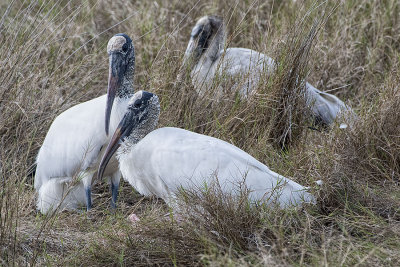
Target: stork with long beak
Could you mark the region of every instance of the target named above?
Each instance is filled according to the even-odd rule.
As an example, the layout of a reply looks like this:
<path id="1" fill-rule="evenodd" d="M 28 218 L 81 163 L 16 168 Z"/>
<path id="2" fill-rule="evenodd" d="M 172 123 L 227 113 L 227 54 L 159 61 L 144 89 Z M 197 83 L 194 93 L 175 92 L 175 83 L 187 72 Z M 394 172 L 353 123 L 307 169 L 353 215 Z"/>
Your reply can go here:
<path id="1" fill-rule="evenodd" d="M 266 166 L 242 150 L 222 140 L 188 131 L 183 129 L 167 127 L 154 130 L 158 121 L 160 110 L 160 104 L 157 96 L 149 92 L 139 91 L 132 97 L 125 114 L 114 133 L 101 161 L 98 171 L 98 180 L 102 177 L 113 155 L 117 154 L 121 172 L 125 179 L 140 193 L 147 196 L 154 195 L 165 200 L 170 207 L 176 208 L 176 195 L 180 190 L 202 188 L 207 184 L 217 182 L 224 193 L 234 194 L 238 190 L 237 186 L 243 182 L 250 191 L 249 197 L 252 202 L 264 201 L 268 203 L 273 200 L 282 207 L 296 206 L 306 202 L 315 203 L 314 196 L 307 192 L 307 188 L 272 171 Z"/>
<path id="2" fill-rule="evenodd" d="M 233 77 L 240 76 L 239 82 L 230 88 L 238 91 L 242 97 L 254 94 L 264 73 L 270 74 L 275 71 L 276 66 L 273 59 L 262 53 L 246 48 L 225 48 L 226 42 L 226 29 L 222 18 L 217 16 L 204 16 L 198 20 L 192 30 L 183 61 L 182 69 L 189 69 L 193 84 L 200 95 L 204 95 L 207 90 L 212 87 L 212 83 L 215 76 L 222 77 Z M 349 115 L 353 115 L 352 109 L 337 97 L 333 95 L 319 90 L 306 81 L 305 99 L 308 106 L 312 112 L 315 121 L 325 125 L 329 125 L 333 123 L 339 114 Z M 222 88 L 218 88 L 216 93 L 217 97 L 222 97 Z"/>
<path id="3" fill-rule="evenodd" d="M 105 146 L 109 141 L 108 130 L 114 131 L 125 113 L 129 100 L 134 93 L 133 80 L 135 60 L 134 48 L 131 40 L 126 34 L 117 34 L 109 40 L 107 50 L 109 57 L 109 77 L 107 94 L 72 107 L 60 114 L 53 122 L 38 153 L 34 186 L 38 193 L 37 207 L 43 214 L 56 209 L 76 209 L 80 205 L 86 205 L 88 211 L 92 207 L 91 192 L 92 177 L 96 174 L 96 168 L 104 151 Z M 111 187 L 112 195 L 111 206 L 115 208 L 118 192 L 119 183 L 121 174 L 118 168 L 118 162 L 113 158 L 104 175 L 111 178 Z M 78 178 L 78 183 L 70 190 L 66 190 L 72 181 L 74 176 Z"/>

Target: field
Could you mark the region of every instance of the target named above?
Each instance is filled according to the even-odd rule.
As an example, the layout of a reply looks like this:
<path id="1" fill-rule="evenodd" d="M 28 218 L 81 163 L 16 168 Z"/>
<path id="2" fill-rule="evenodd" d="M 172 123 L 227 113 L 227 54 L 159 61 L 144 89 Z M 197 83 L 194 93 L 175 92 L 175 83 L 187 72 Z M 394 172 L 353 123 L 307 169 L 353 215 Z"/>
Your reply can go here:
<path id="1" fill-rule="evenodd" d="M 0 1 L 0 265 L 68 265 L 92 266 L 105 265 L 208 265 L 213 266 L 326 265 L 400 266 L 400 2 L 396 0 L 354 0 L 322 1 L 312 0 L 220 1 L 202 0 L 110 1 L 37 0 L 33 1 Z M 108 70 L 107 42 L 115 33 L 124 32 L 132 38 L 136 52 L 135 90 L 146 90 L 157 94 L 162 102 L 159 127 L 173 126 L 216 137 L 238 146 L 277 172 L 311 188 L 318 203 L 298 209 L 282 210 L 270 207 L 249 207 L 245 201 L 221 194 L 217 189 L 206 192 L 188 192 L 182 195 L 182 208 L 186 211 L 180 223 L 168 215 L 168 207 L 159 199 L 142 197 L 126 182 L 122 181 L 117 210 L 113 214 L 109 207 L 111 195 L 106 181 L 99 181 L 94 188 L 93 197 L 94 208 L 89 212 L 65 212 L 44 216 L 36 212 L 35 193 L 32 174 L 36 155 L 54 118 L 69 107 L 106 93 Z M 210 97 L 199 98 L 185 70 L 180 68 L 191 30 L 198 18 L 208 14 L 223 16 L 227 26 L 227 42 L 229 47 L 244 47 L 263 52 L 277 60 L 279 70 L 266 78 L 252 98 L 243 101 L 233 92 L 216 104 Z M 302 98 L 295 95 L 302 87 L 293 77 L 304 78 L 319 89 L 334 94 L 351 106 L 357 115 L 356 123 L 345 129 L 339 129 L 338 124 L 328 128 L 315 128 L 307 117 Z M 133 226 L 125 218 L 134 211 L 142 220 Z M 210 91 L 219 86 L 229 87 L 230 83 L 217 78 Z M 315 185 L 317 180 L 323 180 L 323 186 Z"/>

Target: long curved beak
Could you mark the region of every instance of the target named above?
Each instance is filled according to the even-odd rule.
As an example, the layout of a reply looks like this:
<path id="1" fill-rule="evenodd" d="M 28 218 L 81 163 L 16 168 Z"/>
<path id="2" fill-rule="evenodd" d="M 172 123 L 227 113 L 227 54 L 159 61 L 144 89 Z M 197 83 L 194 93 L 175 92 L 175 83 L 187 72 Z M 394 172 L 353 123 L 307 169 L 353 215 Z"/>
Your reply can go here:
<path id="1" fill-rule="evenodd" d="M 192 38 L 190 38 L 188 45 L 185 52 L 182 67 L 183 67 L 187 65 L 191 58 L 192 56 L 193 58 L 193 53 L 196 47 L 196 43 L 194 39 Z"/>
<path id="2" fill-rule="evenodd" d="M 189 73 L 194 65 L 194 54 L 196 46 L 196 41 L 191 37 L 184 55 L 182 63 L 178 71 L 177 80 L 175 84 L 175 86 L 176 86 L 180 87 L 183 80 L 187 72 L 188 73 Z"/>
<path id="3" fill-rule="evenodd" d="M 128 111 L 123 118 L 114 133 L 109 144 L 108 145 L 104 154 L 103 155 L 101 162 L 98 169 L 97 178 L 101 179 L 108 163 L 116 151 L 117 151 L 124 139 L 126 137 L 130 135 L 133 129 L 139 122 L 138 115 L 137 117 L 138 111 Z"/>
<path id="4" fill-rule="evenodd" d="M 121 55 L 117 53 L 112 53 L 109 57 L 109 77 L 108 81 L 107 100 L 105 115 L 105 129 L 107 136 L 109 133 L 109 128 L 111 112 L 113 104 L 114 99 L 117 91 L 122 81 L 122 78 L 124 74 L 125 70 L 124 66 L 124 62 Z"/>
<path id="5" fill-rule="evenodd" d="M 120 146 L 121 142 L 120 142 L 122 135 L 121 128 L 118 127 L 114 133 L 114 134 L 111 140 L 106 149 L 105 153 L 104 153 L 100 164 L 98 169 L 97 178 L 101 179 L 108 163 L 114 154 Z"/>

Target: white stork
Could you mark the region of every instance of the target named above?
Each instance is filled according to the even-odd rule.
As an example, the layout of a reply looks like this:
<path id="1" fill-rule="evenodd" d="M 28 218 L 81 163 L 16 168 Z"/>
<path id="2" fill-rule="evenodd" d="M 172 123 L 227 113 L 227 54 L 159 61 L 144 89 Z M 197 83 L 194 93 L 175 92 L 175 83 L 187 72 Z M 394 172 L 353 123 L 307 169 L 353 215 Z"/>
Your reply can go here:
<path id="1" fill-rule="evenodd" d="M 115 132 L 104 154 L 98 170 L 98 176 L 100 180 L 109 161 L 116 152 L 123 177 L 140 193 L 147 196 L 154 195 L 165 200 L 170 207 L 176 208 L 176 195 L 180 189 L 197 188 L 204 188 L 204 184 L 209 184 L 217 181 L 223 193 L 235 193 L 239 183 L 245 183 L 250 192 L 249 197 L 251 201 L 270 201 L 274 198 L 281 207 L 287 207 L 293 205 L 299 205 L 304 202 L 315 203 L 314 197 L 301 185 L 272 171 L 266 166 L 242 150 L 222 140 L 177 128 L 165 127 L 153 131 L 157 124 L 160 111 L 160 104 L 157 96 L 149 92 L 139 91 L 132 97 L 125 115 Z"/>
<path id="2" fill-rule="evenodd" d="M 109 71 L 108 90 L 107 94 L 74 106 L 60 114 L 53 122 L 38 153 L 34 186 L 38 193 L 37 208 L 44 214 L 60 206 L 60 209 L 76 209 L 79 205 L 86 204 L 87 210 L 91 209 L 91 189 L 92 179 L 106 144 L 109 142 L 108 129 L 114 130 L 125 113 L 129 100 L 134 93 L 133 80 L 135 59 L 134 48 L 131 40 L 126 34 L 117 34 L 109 40 L 107 50 L 109 57 Z M 119 182 L 121 174 L 118 168 L 118 163 L 114 158 L 112 163 L 105 171 L 105 176 L 111 177 L 112 200 L 111 204 L 114 209 L 118 193 Z M 72 182 L 74 174 L 80 179 L 78 184 L 72 188 L 70 193 L 65 197 L 67 185 Z M 112 108 L 115 97 L 114 110 Z"/>
<path id="3" fill-rule="evenodd" d="M 224 52 L 225 42 L 225 26 L 221 17 L 214 16 L 206 16 L 199 19 L 192 30 L 190 39 L 184 56 L 183 67 L 190 68 L 192 81 L 198 92 L 201 96 L 211 85 L 215 75 L 228 76 L 242 76 L 246 78 L 232 88 L 239 91 L 242 97 L 254 93 L 263 72 L 272 73 L 275 69 L 274 60 L 262 53 L 246 48 L 227 48 Z M 316 121 L 321 122 L 326 125 L 333 123 L 340 111 L 352 111 L 340 99 L 331 94 L 323 92 L 317 89 L 310 84 L 306 82 L 306 103 L 310 106 Z M 217 97 L 223 93 L 218 90 Z"/>

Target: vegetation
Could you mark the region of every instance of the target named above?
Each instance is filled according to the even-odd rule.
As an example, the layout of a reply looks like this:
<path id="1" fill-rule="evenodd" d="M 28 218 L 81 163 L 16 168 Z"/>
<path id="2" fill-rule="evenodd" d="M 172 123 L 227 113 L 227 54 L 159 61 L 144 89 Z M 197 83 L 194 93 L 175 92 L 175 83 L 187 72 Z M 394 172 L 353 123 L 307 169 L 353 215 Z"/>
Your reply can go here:
<path id="1" fill-rule="evenodd" d="M 400 2 L 396 0 L 349 0 L 345 1 L 287 0 L 247 1 L 175 0 L 137 1 L 73 1 L 1 1 L 0 42 L 0 265 L 160 265 L 341 265 L 400 265 L 400 259 L 400 134 Z M 128 183 L 122 183 L 117 212 L 112 215 L 108 207 L 111 195 L 106 182 L 98 182 L 94 190 L 94 209 L 89 213 L 64 212 L 46 217 L 36 213 L 32 173 L 35 157 L 54 118 L 68 107 L 106 93 L 108 60 L 106 46 L 109 38 L 119 32 L 124 32 L 133 38 L 136 54 L 135 87 L 159 94 L 162 107 L 160 126 L 180 127 L 226 140 L 251 154 L 275 171 L 300 183 L 311 187 L 318 200 L 317 205 L 285 211 L 269 207 L 249 207 L 244 199 L 246 192 L 239 199 L 224 195 L 212 188 L 206 192 L 183 192 L 182 199 L 183 219 L 179 222 L 166 215 L 170 212 L 161 200 L 142 198 Z M 180 68 L 191 28 L 198 18 L 207 14 L 218 14 L 224 17 L 228 31 L 228 47 L 245 47 L 264 52 L 278 61 L 278 71 L 260 83 L 258 94 L 245 102 L 232 92 L 217 104 L 211 97 L 198 98 L 187 74 L 177 83 L 178 73 L 189 74 Z M 351 105 L 357 114 L 357 121 L 350 127 L 313 130 L 302 108 L 303 99 L 296 97 L 303 87 L 298 76 L 304 77 L 319 89 L 333 93 Z M 142 220 L 133 226 L 125 219 L 134 211 Z M 230 87 L 229 82 L 218 77 L 213 86 Z M 318 179 L 324 182 L 319 188 L 315 183 Z"/>

